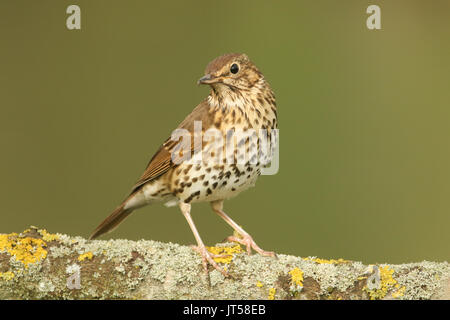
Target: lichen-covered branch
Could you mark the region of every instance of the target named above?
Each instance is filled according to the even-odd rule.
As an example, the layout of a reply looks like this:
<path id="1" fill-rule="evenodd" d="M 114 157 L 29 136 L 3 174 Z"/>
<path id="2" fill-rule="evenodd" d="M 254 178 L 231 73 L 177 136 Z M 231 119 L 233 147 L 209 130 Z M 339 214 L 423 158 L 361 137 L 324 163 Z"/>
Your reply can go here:
<path id="1" fill-rule="evenodd" d="M 231 256 L 218 261 L 231 275 L 225 279 L 219 271 L 211 269 L 208 276 L 203 270 L 200 257 L 191 248 L 175 244 L 152 241 L 104 240 L 89 241 L 80 237 L 73 237 L 61 234 L 51 234 L 42 229 L 31 227 L 22 233 L 0 234 L 0 299 L 450 299 L 450 263 L 425 262 L 397 265 L 384 264 L 367 266 L 359 262 L 341 260 L 326 260 L 313 257 L 303 258 L 279 254 L 277 259 L 258 255 L 247 256 L 237 244 L 221 244 L 209 249 L 217 253 L 226 252 Z"/>

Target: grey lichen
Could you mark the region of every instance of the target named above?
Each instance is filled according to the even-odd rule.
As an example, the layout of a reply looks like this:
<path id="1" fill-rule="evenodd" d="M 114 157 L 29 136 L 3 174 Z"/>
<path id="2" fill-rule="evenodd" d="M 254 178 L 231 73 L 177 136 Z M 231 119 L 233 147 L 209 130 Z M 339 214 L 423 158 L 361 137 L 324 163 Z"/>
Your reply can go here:
<path id="1" fill-rule="evenodd" d="M 42 279 L 44 280 L 40 281 L 38 287 L 39 291 L 43 292 L 44 293 L 52 292 L 55 290 L 55 286 L 53 284 L 50 279 Z"/>
<path id="2" fill-rule="evenodd" d="M 0 298 L 7 299 L 202 299 L 428 299 L 448 299 L 450 290 L 450 266 L 448 262 L 426 262 L 398 265 L 386 265 L 368 266 L 358 262 L 340 260 L 326 260 L 313 257 L 303 258 L 280 254 L 275 258 L 235 252 L 230 261 L 221 263 L 222 267 L 226 268 L 230 276 L 226 277 L 211 267 L 209 274 L 205 274 L 198 254 L 189 247 L 171 243 L 162 243 L 154 241 L 106 240 L 89 241 L 81 237 L 73 237 L 61 234 L 50 234 L 45 231 L 32 227 L 20 234 L 2 235 L 0 246 Z M 22 257 L 34 252 L 12 250 L 11 242 L 19 240 L 39 239 L 43 241 L 42 258 L 25 265 Z M 79 289 L 70 285 L 69 277 L 79 281 Z M 219 244 L 218 247 L 231 247 L 237 244 Z M 368 282 L 375 277 L 375 284 Z"/>
<path id="3" fill-rule="evenodd" d="M 438 264 L 426 261 L 419 263 L 413 263 L 393 267 L 397 269 L 397 274 L 396 278 L 399 284 L 400 285 L 405 287 L 405 295 L 399 298 L 403 299 L 429 299 L 434 298 L 438 299 L 440 294 L 445 294 L 445 289 L 450 289 L 449 282 L 450 281 L 449 274 L 449 265 L 444 263 Z M 446 299 L 450 299 L 448 295 Z"/>

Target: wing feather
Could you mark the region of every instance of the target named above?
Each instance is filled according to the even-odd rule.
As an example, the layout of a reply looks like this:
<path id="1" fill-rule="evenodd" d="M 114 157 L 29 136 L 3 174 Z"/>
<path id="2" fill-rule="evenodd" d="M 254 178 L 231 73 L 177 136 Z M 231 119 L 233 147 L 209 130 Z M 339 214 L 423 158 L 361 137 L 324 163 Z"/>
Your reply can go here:
<path id="1" fill-rule="evenodd" d="M 157 178 L 164 174 L 172 168 L 176 167 L 178 165 L 173 163 L 171 156 L 174 149 L 178 142 L 168 138 L 151 159 L 148 164 L 146 169 L 132 189 L 132 193 L 144 184 Z M 177 128 L 187 129 L 192 135 L 194 131 L 194 121 L 202 121 L 202 128 L 207 129 L 211 126 L 214 120 L 214 115 L 208 103 L 204 100 L 181 122 Z M 191 153 L 194 149 L 193 140 L 191 146 Z"/>

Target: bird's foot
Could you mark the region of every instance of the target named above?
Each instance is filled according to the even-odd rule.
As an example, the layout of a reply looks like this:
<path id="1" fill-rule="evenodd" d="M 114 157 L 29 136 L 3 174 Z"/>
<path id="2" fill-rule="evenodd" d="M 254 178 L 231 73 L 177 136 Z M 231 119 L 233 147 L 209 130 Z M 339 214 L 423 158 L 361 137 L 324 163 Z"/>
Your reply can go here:
<path id="1" fill-rule="evenodd" d="M 228 273 L 219 266 L 214 260 L 214 258 L 225 258 L 230 256 L 226 254 L 217 255 L 219 254 L 214 254 L 208 251 L 205 246 L 196 246 L 192 245 L 191 248 L 194 250 L 199 253 L 202 258 L 202 264 L 205 271 L 208 275 L 208 265 L 207 267 L 208 262 L 218 271 L 222 273 L 223 276 L 227 277 Z"/>
<path id="2" fill-rule="evenodd" d="M 230 236 L 226 239 L 227 241 L 236 242 L 246 246 L 247 252 L 249 256 L 251 253 L 251 249 L 255 250 L 255 251 L 264 256 L 269 256 L 276 257 L 275 253 L 271 251 L 266 251 L 260 248 L 249 234 L 244 234 L 246 235 L 241 235 L 241 237 L 234 236 Z"/>

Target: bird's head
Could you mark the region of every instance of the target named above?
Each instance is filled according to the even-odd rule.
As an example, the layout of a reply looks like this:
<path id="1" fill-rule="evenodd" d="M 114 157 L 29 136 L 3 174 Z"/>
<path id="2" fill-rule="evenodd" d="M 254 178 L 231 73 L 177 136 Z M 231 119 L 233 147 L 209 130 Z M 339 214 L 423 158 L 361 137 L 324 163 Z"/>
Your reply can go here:
<path id="1" fill-rule="evenodd" d="M 207 65 L 204 76 L 198 80 L 198 84 L 208 84 L 216 91 L 241 90 L 249 90 L 254 87 L 256 83 L 263 81 L 263 76 L 256 66 L 251 62 L 246 54 L 235 54 L 226 54 L 216 58 Z"/>

